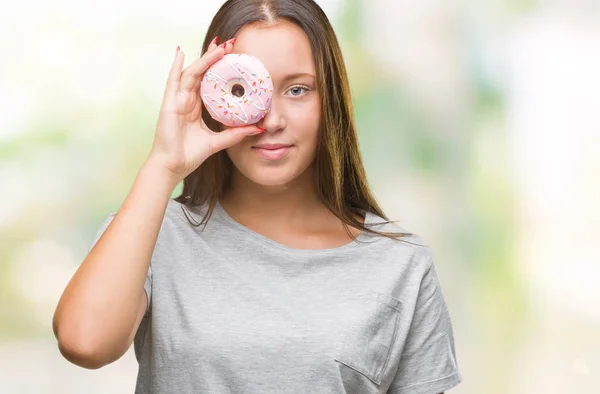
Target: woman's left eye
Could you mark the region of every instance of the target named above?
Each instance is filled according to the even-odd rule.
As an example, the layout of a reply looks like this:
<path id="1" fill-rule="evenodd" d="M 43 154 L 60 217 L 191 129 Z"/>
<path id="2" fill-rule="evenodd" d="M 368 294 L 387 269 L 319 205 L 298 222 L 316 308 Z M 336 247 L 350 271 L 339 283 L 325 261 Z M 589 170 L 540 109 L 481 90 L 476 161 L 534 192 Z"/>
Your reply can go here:
<path id="1" fill-rule="evenodd" d="M 306 86 L 300 85 L 299 85 L 291 87 L 288 92 L 290 92 L 292 96 L 293 96 L 297 97 L 303 95 L 303 91 L 305 93 L 309 88 Z"/>

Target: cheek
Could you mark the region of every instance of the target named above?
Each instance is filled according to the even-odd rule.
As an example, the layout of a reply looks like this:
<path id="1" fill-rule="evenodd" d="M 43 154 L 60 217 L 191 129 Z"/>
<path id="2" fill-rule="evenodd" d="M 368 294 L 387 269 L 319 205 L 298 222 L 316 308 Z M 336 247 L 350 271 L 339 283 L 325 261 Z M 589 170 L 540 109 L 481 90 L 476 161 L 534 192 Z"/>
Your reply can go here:
<path id="1" fill-rule="evenodd" d="M 300 136 L 302 140 L 308 142 L 309 140 L 316 139 L 320 121 L 320 109 L 317 102 L 308 102 L 301 105 L 297 105 L 288 112 L 288 125 L 294 132 Z"/>
<path id="2" fill-rule="evenodd" d="M 237 144 L 233 146 L 225 149 L 226 152 L 230 159 L 234 164 L 237 168 L 241 165 L 243 165 L 244 157 L 244 153 L 242 147 L 239 145 L 241 144 Z"/>

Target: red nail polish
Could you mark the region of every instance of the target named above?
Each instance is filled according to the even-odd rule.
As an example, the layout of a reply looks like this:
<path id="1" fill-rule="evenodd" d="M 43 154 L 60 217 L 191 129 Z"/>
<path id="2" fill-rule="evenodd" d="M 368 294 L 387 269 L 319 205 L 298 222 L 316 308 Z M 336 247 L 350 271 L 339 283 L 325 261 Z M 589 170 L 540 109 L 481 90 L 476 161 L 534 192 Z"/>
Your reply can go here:
<path id="1" fill-rule="evenodd" d="M 214 43 L 218 42 L 218 36 L 217 36 L 213 39 L 212 43 Z"/>
<path id="2" fill-rule="evenodd" d="M 176 52 L 179 52 L 180 50 L 180 46 L 177 46 Z"/>
<path id="3" fill-rule="evenodd" d="M 220 46 L 224 48 L 226 47 L 227 43 L 227 42 L 224 43 L 220 45 Z"/>
<path id="4" fill-rule="evenodd" d="M 233 38 L 231 41 L 232 44 L 236 42 L 237 38 Z"/>
<path id="5" fill-rule="evenodd" d="M 262 127 L 257 127 L 257 129 L 261 132 L 263 132 L 265 129 Z"/>

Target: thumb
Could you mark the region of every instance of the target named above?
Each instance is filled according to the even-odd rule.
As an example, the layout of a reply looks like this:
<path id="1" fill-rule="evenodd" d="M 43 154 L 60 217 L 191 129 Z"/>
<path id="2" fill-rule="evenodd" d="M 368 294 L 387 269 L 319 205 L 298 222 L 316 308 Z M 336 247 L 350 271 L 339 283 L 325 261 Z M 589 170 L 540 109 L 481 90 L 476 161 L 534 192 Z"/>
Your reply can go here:
<path id="1" fill-rule="evenodd" d="M 216 149 L 216 151 L 222 150 L 234 145 L 242 141 L 245 137 L 262 133 L 266 129 L 253 125 L 249 125 L 249 126 L 230 128 L 225 129 L 218 133 L 214 137 L 215 140 L 213 145 Z"/>

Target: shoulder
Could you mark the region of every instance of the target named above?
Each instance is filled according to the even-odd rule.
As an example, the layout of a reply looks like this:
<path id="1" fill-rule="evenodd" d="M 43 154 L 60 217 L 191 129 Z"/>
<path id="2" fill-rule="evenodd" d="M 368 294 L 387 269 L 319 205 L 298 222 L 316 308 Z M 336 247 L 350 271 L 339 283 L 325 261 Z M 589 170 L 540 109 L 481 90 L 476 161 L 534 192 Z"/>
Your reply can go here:
<path id="1" fill-rule="evenodd" d="M 189 209 L 183 204 L 171 198 L 168 202 L 163 220 L 163 225 L 178 225 L 186 221 L 186 213 Z"/>
<path id="2" fill-rule="evenodd" d="M 191 207 L 181 203 L 173 199 L 170 199 L 166 209 L 163 223 L 168 225 L 187 226 L 197 226 L 202 220 L 207 211 L 207 206 L 197 206 Z"/>
<path id="3" fill-rule="evenodd" d="M 177 240 L 187 239 L 188 240 L 203 236 L 203 227 L 202 220 L 207 210 L 202 207 L 191 207 L 181 203 L 173 199 L 170 199 L 165 210 L 158 237 L 158 244 L 164 243 L 168 244 L 173 243 L 177 243 Z M 217 213 L 213 213 L 213 217 Z"/>
<path id="4" fill-rule="evenodd" d="M 177 229 L 190 224 L 186 219 L 185 212 L 185 206 L 171 198 L 168 202 L 159 232 L 157 244 L 163 243 L 171 238 L 173 233 L 177 231 Z M 91 250 L 116 216 L 119 210 L 112 210 L 103 219 L 100 225 L 96 230 L 89 248 Z"/>
<path id="5" fill-rule="evenodd" d="M 388 221 L 374 213 L 369 212 L 365 223 L 368 228 L 380 232 L 404 234 L 393 240 L 379 235 L 369 235 L 370 239 L 375 240 L 382 244 L 381 249 L 388 252 L 386 254 L 400 255 L 409 259 L 411 264 L 416 264 L 425 269 L 430 268 L 433 263 L 433 254 L 432 250 L 423 237 L 406 226 L 394 220 Z"/>
<path id="6" fill-rule="evenodd" d="M 226 230 L 223 225 L 223 220 L 217 208 L 212 211 L 208 217 L 209 210 L 207 203 L 200 205 L 187 205 L 179 202 L 173 199 L 170 199 L 166 208 L 161 229 L 166 233 L 175 233 L 179 238 L 196 239 L 209 237 L 216 232 L 221 233 Z"/>
<path id="7" fill-rule="evenodd" d="M 373 213 L 369 213 L 366 222 L 367 227 L 378 232 L 395 233 L 402 233 L 406 234 L 393 240 L 382 235 L 369 235 L 365 237 L 367 247 L 362 248 L 365 252 L 370 265 L 376 268 L 378 272 L 383 272 L 396 282 L 395 286 L 398 292 L 403 292 L 412 289 L 418 289 L 423 280 L 431 274 L 434 261 L 434 254 L 431 248 L 423 237 L 397 221 L 386 222 L 386 220 Z"/>

